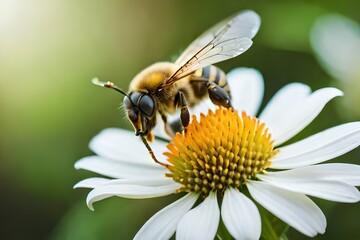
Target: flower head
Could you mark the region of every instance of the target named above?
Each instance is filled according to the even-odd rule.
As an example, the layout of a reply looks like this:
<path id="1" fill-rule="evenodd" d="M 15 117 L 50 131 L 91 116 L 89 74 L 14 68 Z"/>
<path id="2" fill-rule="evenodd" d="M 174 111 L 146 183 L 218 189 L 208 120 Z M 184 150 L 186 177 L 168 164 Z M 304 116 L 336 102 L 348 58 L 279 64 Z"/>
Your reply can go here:
<path id="1" fill-rule="evenodd" d="M 179 133 L 167 144 L 162 141 L 156 141 L 152 147 L 157 155 L 165 153 L 161 161 L 169 163 L 167 168 L 154 164 L 139 140 L 126 131 L 118 129 L 104 130 L 89 145 L 98 156 L 87 157 L 75 163 L 77 168 L 82 168 L 106 175 L 116 179 L 94 178 L 84 180 L 75 186 L 93 188 L 87 198 L 88 206 L 92 209 L 92 203 L 111 196 L 117 196 L 131 198 L 148 198 L 186 191 L 186 195 L 163 209 L 149 219 L 136 235 L 134 239 L 168 239 L 176 232 L 177 239 L 213 239 L 217 232 L 220 216 L 229 232 L 235 239 L 259 239 L 261 234 L 261 224 L 260 215 L 253 199 L 276 216 L 305 235 L 312 236 L 325 231 L 326 219 L 321 210 L 307 195 L 340 202 L 359 202 L 360 194 L 355 186 L 360 185 L 360 169 L 359 165 L 330 163 L 326 164 L 318 164 L 343 154 L 357 147 L 360 143 L 360 122 L 347 123 L 324 131 L 289 145 L 278 147 L 300 131 L 315 118 L 327 102 L 333 98 L 342 94 L 338 89 L 326 88 L 311 93 L 308 86 L 297 83 L 288 85 L 279 91 L 260 115 L 258 119 L 254 117 L 261 102 L 263 88 L 261 75 L 257 71 L 250 69 L 237 69 L 228 74 L 235 110 L 220 108 L 201 115 L 201 108 L 194 109 L 195 116 L 184 134 Z M 218 198 L 221 199 L 221 212 L 218 206 Z M 201 202 L 193 208 L 199 198 Z"/>
<path id="2" fill-rule="evenodd" d="M 338 14 L 327 14 L 318 18 L 312 29 L 310 36 L 310 42 L 314 52 L 320 64 L 329 75 L 338 81 L 347 94 L 339 103 L 342 115 L 351 115 L 360 116 L 360 100 L 359 96 L 360 86 L 360 68 L 358 67 L 360 62 L 360 23 Z M 343 112 L 344 106 L 347 111 Z"/>
<path id="3" fill-rule="evenodd" d="M 169 152 L 164 153 L 171 164 L 169 168 L 171 172 L 166 176 L 171 177 L 183 186 L 177 191 L 195 192 L 199 192 L 206 195 L 212 191 L 218 191 L 222 192 L 230 187 L 239 188 L 246 184 L 246 180 L 256 179 L 256 175 L 264 171 L 267 167 L 271 165 L 270 160 L 277 152 L 273 147 L 271 137 L 264 123 L 262 123 L 254 117 L 247 116 L 245 112 L 239 115 L 237 111 L 233 112 L 231 109 L 221 108 L 214 113 L 210 110 L 207 115 L 201 114 L 199 122 L 194 115 L 191 125 L 187 128 L 187 132 L 183 134 L 178 133 L 172 140 L 168 146 Z"/>

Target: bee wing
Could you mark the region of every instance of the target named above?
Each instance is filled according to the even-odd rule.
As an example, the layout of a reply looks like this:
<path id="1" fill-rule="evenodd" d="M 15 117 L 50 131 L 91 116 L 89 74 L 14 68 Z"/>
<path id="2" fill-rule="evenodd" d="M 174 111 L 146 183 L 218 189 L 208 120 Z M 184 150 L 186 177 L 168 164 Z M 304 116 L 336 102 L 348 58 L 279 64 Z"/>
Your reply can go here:
<path id="1" fill-rule="evenodd" d="M 181 66 L 164 84 L 168 85 L 188 75 L 192 72 L 202 67 L 229 59 L 239 55 L 247 50 L 252 44 L 252 39 L 256 34 L 260 26 L 260 17 L 253 11 L 248 10 L 240 12 L 233 16 L 219 23 L 204 33 L 190 44 L 186 50 L 180 56 L 175 63 Z"/>

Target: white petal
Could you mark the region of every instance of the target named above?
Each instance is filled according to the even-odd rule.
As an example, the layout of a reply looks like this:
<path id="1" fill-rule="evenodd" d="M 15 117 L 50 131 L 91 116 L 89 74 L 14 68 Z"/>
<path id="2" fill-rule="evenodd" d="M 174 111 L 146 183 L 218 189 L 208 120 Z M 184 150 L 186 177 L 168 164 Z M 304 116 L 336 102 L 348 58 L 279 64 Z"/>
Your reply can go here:
<path id="1" fill-rule="evenodd" d="M 96 177 L 92 178 L 89 178 L 81 181 L 76 184 L 73 188 L 94 188 L 104 184 L 112 180 L 110 179 Z"/>
<path id="2" fill-rule="evenodd" d="M 298 181 L 298 179 L 319 180 L 324 180 L 339 181 L 354 186 L 360 186 L 360 165 L 337 163 L 329 163 L 327 164 L 322 164 L 302 167 L 284 171 L 268 172 L 267 175 L 272 176 L 277 176 L 293 181 Z"/>
<path id="3" fill-rule="evenodd" d="M 211 192 L 207 198 L 199 205 L 195 208 L 186 213 L 180 222 L 177 228 L 176 235 L 176 239 L 179 240 L 197 239 L 198 240 L 211 240 L 215 237 L 218 227 L 220 217 L 220 213 L 217 202 L 217 197 L 215 192 Z"/>
<path id="4" fill-rule="evenodd" d="M 150 239 L 165 240 L 170 239 L 174 233 L 178 224 L 183 216 L 188 212 L 195 203 L 198 198 L 198 194 L 190 193 L 173 203 L 164 208 L 148 220 L 138 232 L 134 238 L 134 240 L 146 240 Z"/>
<path id="5" fill-rule="evenodd" d="M 76 162 L 75 167 L 77 169 L 83 169 L 114 178 L 127 178 L 150 177 L 156 177 L 163 176 L 167 170 L 158 166 L 154 164 L 150 165 L 151 164 L 144 164 L 120 161 L 108 159 L 102 157 L 96 156 L 90 156 L 82 159 Z"/>
<path id="6" fill-rule="evenodd" d="M 159 186 L 170 185 L 174 182 L 172 178 L 170 178 L 163 176 L 152 177 L 154 178 L 142 177 L 144 178 L 139 177 L 135 179 L 112 179 L 109 181 L 101 185 L 125 185 L 131 184 L 145 186 Z"/>
<path id="7" fill-rule="evenodd" d="M 271 168 L 282 169 L 294 168 L 318 163 L 337 157 L 355 148 L 360 145 L 360 122 L 353 122 L 334 127 L 321 132 L 302 140 L 287 146 L 279 148 L 280 152 L 271 160 L 272 162 Z"/>
<path id="8" fill-rule="evenodd" d="M 288 85 L 282 89 L 275 95 L 259 118 L 267 125 L 272 135 L 276 145 L 279 145 L 291 138 L 308 125 L 321 111 L 326 104 L 328 102 L 335 97 L 343 94 L 341 91 L 335 88 L 325 88 L 318 90 L 307 96 L 309 89 L 306 85 L 295 83 Z"/>
<path id="9" fill-rule="evenodd" d="M 276 174 L 257 175 L 260 179 L 274 186 L 287 190 L 302 193 L 316 197 L 332 201 L 341 202 L 347 202 L 351 203 L 360 201 L 360 193 L 357 188 L 347 184 L 339 181 L 327 180 L 319 180 L 303 178 L 295 177 L 293 178 L 285 176 L 285 177 L 280 174 Z"/>
<path id="10" fill-rule="evenodd" d="M 206 115 L 207 115 L 208 111 L 211 110 L 214 112 L 217 107 L 217 106 L 213 104 L 211 100 L 209 98 L 202 101 L 193 107 L 189 109 L 189 111 L 191 115 L 195 115 L 198 120 L 199 118 L 202 113 Z"/>
<path id="11" fill-rule="evenodd" d="M 98 155 L 106 158 L 128 162 L 133 162 L 161 167 L 160 165 L 154 163 L 153 159 L 150 156 L 146 148 L 140 139 L 140 138 L 135 136 L 134 133 L 126 130 L 113 128 L 109 128 L 102 131 L 91 140 L 90 144 L 90 149 Z M 166 162 L 165 158 L 162 153 L 166 151 L 166 142 L 156 140 L 151 144 L 150 144 L 157 158 L 162 162 Z"/>
<path id="12" fill-rule="evenodd" d="M 326 218 L 318 206 L 314 202 L 304 195 L 302 194 L 284 190 L 270 185 L 266 183 L 261 182 L 249 181 L 248 188 L 251 195 L 257 202 L 280 219 L 305 235 L 312 237 L 320 233 L 324 233 L 326 226 Z"/>
<path id="13" fill-rule="evenodd" d="M 158 197 L 168 195 L 174 193 L 181 185 L 177 183 L 170 183 L 172 184 L 153 186 L 149 185 L 151 181 L 145 178 L 142 185 L 136 182 L 132 183 L 128 182 L 123 182 L 121 185 L 119 179 L 117 184 L 110 184 L 102 185 L 94 189 L 88 194 L 87 199 L 87 204 L 90 209 L 93 210 L 93 203 L 109 197 L 116 196 L 126 198 L 138 199 L 142 199 Z"/>
<path id="14" fill-rule="evenodd" d="M 261 234 L 261 220 L 259 212 L 255 204 L 248 198 L 243 194 L 236 189 L 231 188 L 226 190 L 223 200 L 221 210 L 221 215 L 224 223 L 227 229 L 232 236 L 236 239 L 259 239 Z"/>
<path id="15" fill-rule="evenodd" d="M 328 72 L 336 78 L 340 80 L 347 80 L 352 79 L 356 76 L 359 76 L 360 71 L 359 67 L 360 57 L 360 26 L 358 23 L 340 15 L 334 14 L 324 16 L 317 20 L 311 32 L 311 44 L 320 61 Z"/>
<path id="16" fill-rule="evenodd" d="M 264 92 L 264 81 L 262 76 L 260 72 L 254 69 L 250 68 L 237 68 L 230 71 L 227 75 L 227 79 L 230 89 L 232 99 L 232 103 L 235 109 L 240 112 L 244 111 L 251 116 L 255 116 L 257 113 L 262 101 Z"/>
<path id="17" fill-rule="evenodd" d="M 290 83 L 285 86 L 278 91 L 272 98 L 266 106 L 259 117 L 263 121 L 267 124 L 276 121 L 278 117 L 283 115 L 293 106 L 298 105 L 302 101 L 303 101 L 308 97 L 311 92 L 310 86 L 300 83 Z"/>

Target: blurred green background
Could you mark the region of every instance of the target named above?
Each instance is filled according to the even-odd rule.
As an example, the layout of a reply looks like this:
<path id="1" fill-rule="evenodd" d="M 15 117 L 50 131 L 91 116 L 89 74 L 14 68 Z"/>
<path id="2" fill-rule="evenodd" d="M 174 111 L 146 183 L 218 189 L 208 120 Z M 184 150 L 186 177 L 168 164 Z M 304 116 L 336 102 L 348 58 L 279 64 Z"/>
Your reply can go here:
<path id="1" fill-rule="evenodd" d="M 95 175 L 85 171 L 76 171 L 73 166 L 77 159 L 92 154 L 87 145 L 90 139 L 101 130 L 108 127 L 132 128 L 118 110 L 121 99 L 119 95 L 92 85 L 89 80 L 96 76 L 103 80 L 112 80 L 125 90 L 134 75 L 147 66 L 157 61 L 169 60 L 180 53 L 189 43 L 210 26 L 242 9 L 252 9 L 258 12 L 262 19 L 262 25 L 251 49 L 241 56 L 218 65 L 227 72 L 233 68 L 242 66 L 258 68 L 264 75 L 266 88 L 265 103 L 284 84 L 295 81 L 306 83 L 314 89 L 333 85 L 345 91 L 345 98 L 333 100 L 312 124 L 297 137 L 301 138 L 335 125 L 360 119 L 359 75 L 354 75 L 351 82 L 336 78 L 324 65 L 309 40 L 312 27 L 318 18 L 326 14 L 339 13 L 358 24 L 360 20 L 360 0 L 318 1 L 270 1 L 266 0 L 252 1 L 239 0 L 215 1 L 163 0 L 157 1 L 135 0 L 54 1 L 40 0 L 0 0 L 0 162 L 0 239 L 131 239 L 146 220 L 165 205 L 173 200 L 174 196 L 150 200 L 129 200 L 117 198 L 108 199 L 95 204 L 95 212 L 91 212 L 86 206 L 85 201 L 88 190 L 73 190 L 72 186 L 80 180 Z M 360 234 L 359 222 L 360 204 L 333 203 L 314 199 L 327 215 L 328 224 L 327 233 L 315 239 L 352 239 Z M 360 163 L 360 148 L 335 160 L 339 162 Z M 289 239 L 308 239 L 295 231 L 289 230 Z M 343 42 L 338 44 L 338 51 L 342 50 Z"/>

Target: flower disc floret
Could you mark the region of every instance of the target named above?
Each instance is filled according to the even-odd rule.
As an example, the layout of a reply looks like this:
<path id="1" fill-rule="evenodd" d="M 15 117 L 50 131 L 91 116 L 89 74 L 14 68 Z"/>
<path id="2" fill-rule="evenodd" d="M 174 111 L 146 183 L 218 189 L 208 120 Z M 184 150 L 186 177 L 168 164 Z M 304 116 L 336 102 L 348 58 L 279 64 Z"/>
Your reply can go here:
<path id="1" fill-rule="evenodd" d="M 207 194 L 211 191 L 215 190 L 222 191 L 229 187 L 233 187 L 238 188 L 245 184 L 247 179 L 256 179 L 256 174 L 263 172 L 266 168 L 270 166 L 270 160 L 277 152 L 273 147 L 273 142 L 267 128 L 257 118 L 248 116 L 244 111 L 240 116 L 237 111 L 233 111 L 230 109 L 220 108 L 215 111 L 215 113 L 210 110 L 206 116 L 202 114 L 199 122 L 194 116 L 191 123 L 183 134 L 178 133 L 167 147 L 169 151 L 165 153 L 171 165 L 167 168 L 172 172 L 166 175 L 183 185 L 178 191 L 193 192 L 199 192 L 203 194 Z"/>

